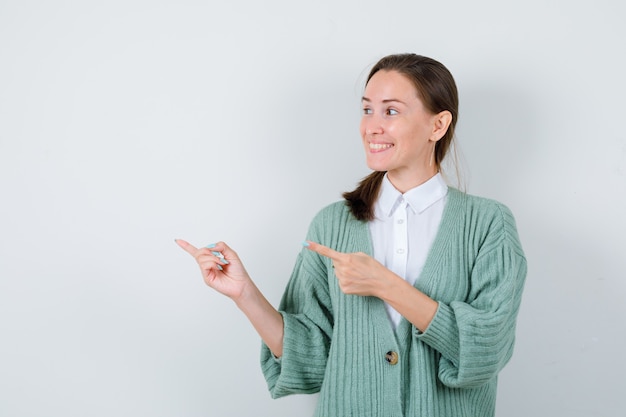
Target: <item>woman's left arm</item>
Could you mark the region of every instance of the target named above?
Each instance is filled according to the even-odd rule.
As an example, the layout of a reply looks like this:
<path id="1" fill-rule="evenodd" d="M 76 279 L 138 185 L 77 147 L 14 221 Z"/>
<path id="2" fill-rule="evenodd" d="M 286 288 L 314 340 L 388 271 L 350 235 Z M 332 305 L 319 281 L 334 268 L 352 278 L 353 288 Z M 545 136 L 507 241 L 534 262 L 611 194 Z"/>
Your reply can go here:
<path id="1" fill-rule="evenodd" d="M 526 274 L 526 260 L 515 237 L 512 241 L 505 241 L 488 251 L 480 254 L 473 267 L 470 278 L 475 296 L 471 300 L 446 303 L 436 301 L 398 276 L 371 257 L 363 253 L 343 254 L 310 241 L 308 248 L 332 259 L 340 287 L 345 293 L 366 296 L 376 296 L 388 303 L 415 326 L 414 336 L 441 354 L 439 373 L 439 378 L 445 385 L 456 388 L 479 386 L 489 381 L 501 370 L 511 357 L 515 336 L 515 326 Z"/>
<path id="2" fill-rule="evenodd" d="M 521 301 L 527 269 L 526 260 L 518 246 L 511 242 L 507 242 L 479 256 L 470 272 L 471 294 L 467 300 L 452 301 L 448 303 L 439 302 L 436 313 L 425 331 L 415 330 L 414 337 L 433 348 L 441 354 L 439 366 L 439 378 L 445 385 L 455 388 L 474 387 L 479 386 L 493 379 L 509 361 L 513 352 L 515 337 L 516 321 Z"/>

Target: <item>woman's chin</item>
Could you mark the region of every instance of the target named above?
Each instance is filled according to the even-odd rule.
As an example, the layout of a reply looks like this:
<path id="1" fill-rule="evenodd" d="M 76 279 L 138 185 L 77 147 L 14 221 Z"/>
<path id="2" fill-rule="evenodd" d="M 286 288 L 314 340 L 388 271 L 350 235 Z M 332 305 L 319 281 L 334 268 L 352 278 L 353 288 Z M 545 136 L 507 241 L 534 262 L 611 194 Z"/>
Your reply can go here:
<path id="1" fill-rule="evenodd" d="M 373 161 L 367 160 L 366 163 L 369 169 L 370 169 L 374 171 L 388 171 L 388 165 L 379 161 Z"/>

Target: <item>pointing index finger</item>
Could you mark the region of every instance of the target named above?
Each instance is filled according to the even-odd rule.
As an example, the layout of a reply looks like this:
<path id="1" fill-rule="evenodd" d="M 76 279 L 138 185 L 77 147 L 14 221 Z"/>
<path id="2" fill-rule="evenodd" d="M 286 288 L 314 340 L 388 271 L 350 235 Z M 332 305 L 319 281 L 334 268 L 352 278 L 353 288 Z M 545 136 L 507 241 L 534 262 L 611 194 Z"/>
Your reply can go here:
<path id="1" fill-rule="evenodd" d="M 191 255 L 194 256 L 198 250 L 198 249 L 189 243 L 181 239 L 175 239 L 175 242 L 184 250 Z"/>
<path id="2" fill-rule="evenodd" d="M 334 250 L 328 247 L 315 242 L 310 241 L 306 241 L 303 243 L 306 248 L 315 252 L 321 255 L 329 258 L 333 260 L 338 260 L 341 254 L 341 253 Z"/>

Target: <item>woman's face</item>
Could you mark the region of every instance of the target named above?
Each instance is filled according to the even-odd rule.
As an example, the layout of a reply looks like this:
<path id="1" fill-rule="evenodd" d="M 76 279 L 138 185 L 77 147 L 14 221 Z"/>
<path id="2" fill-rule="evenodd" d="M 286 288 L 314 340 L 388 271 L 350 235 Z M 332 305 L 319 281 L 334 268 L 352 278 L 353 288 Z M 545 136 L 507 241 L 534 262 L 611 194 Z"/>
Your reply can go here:
<path id="1" fill-rule="evenodd" d="M 400 180 L 409 178 L 426 180 L 436 173 L 437 169 L 432 159 L 437 138 L 435 134 L 436 116 L 429 112 L 418 97 L 417 90 L 409 79 L 396 71 L 381 71 L 374 74 L 366 86 L 362 101 L 363 111 L 360 127 L 360 131 L 366 154 L 366 161 L 369 168 L 376 171 L 387 171 L 391 181 L 398 187 L 394 179 Z"/>

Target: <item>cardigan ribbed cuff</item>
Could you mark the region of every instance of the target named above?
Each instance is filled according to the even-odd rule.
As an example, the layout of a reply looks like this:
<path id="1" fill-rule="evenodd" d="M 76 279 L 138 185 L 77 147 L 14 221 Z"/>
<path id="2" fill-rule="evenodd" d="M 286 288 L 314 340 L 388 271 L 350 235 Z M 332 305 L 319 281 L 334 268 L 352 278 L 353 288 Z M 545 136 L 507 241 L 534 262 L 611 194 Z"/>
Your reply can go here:
<path id="1" fill-rule="evenodd" d="M 325 373 L 328 343 L 320 333 L 311 331 L 310 324 L 307 319 L 298 315 L 288 314 L 281 312 L 284 324 L 283 353 L 280 358 L 275 357 L 264 343 L 261 358 L 263 371 L 266 377 L 272 397 L 277 398 L 294 393 L 314 393 L 319 391 Z"/>
<path id="2" fill-rule="evenodd" d="M 427 344 L 440 353 L 447 359 L 457 366 L 459 362 L 459 356 L 460 352 L 457 326 L 454 312 L 451 307 L 440 302 L 434 317 L 425 332 L 421 332 L 416 328 L 414 328 L 414 334 L 417 339 Z"/>

